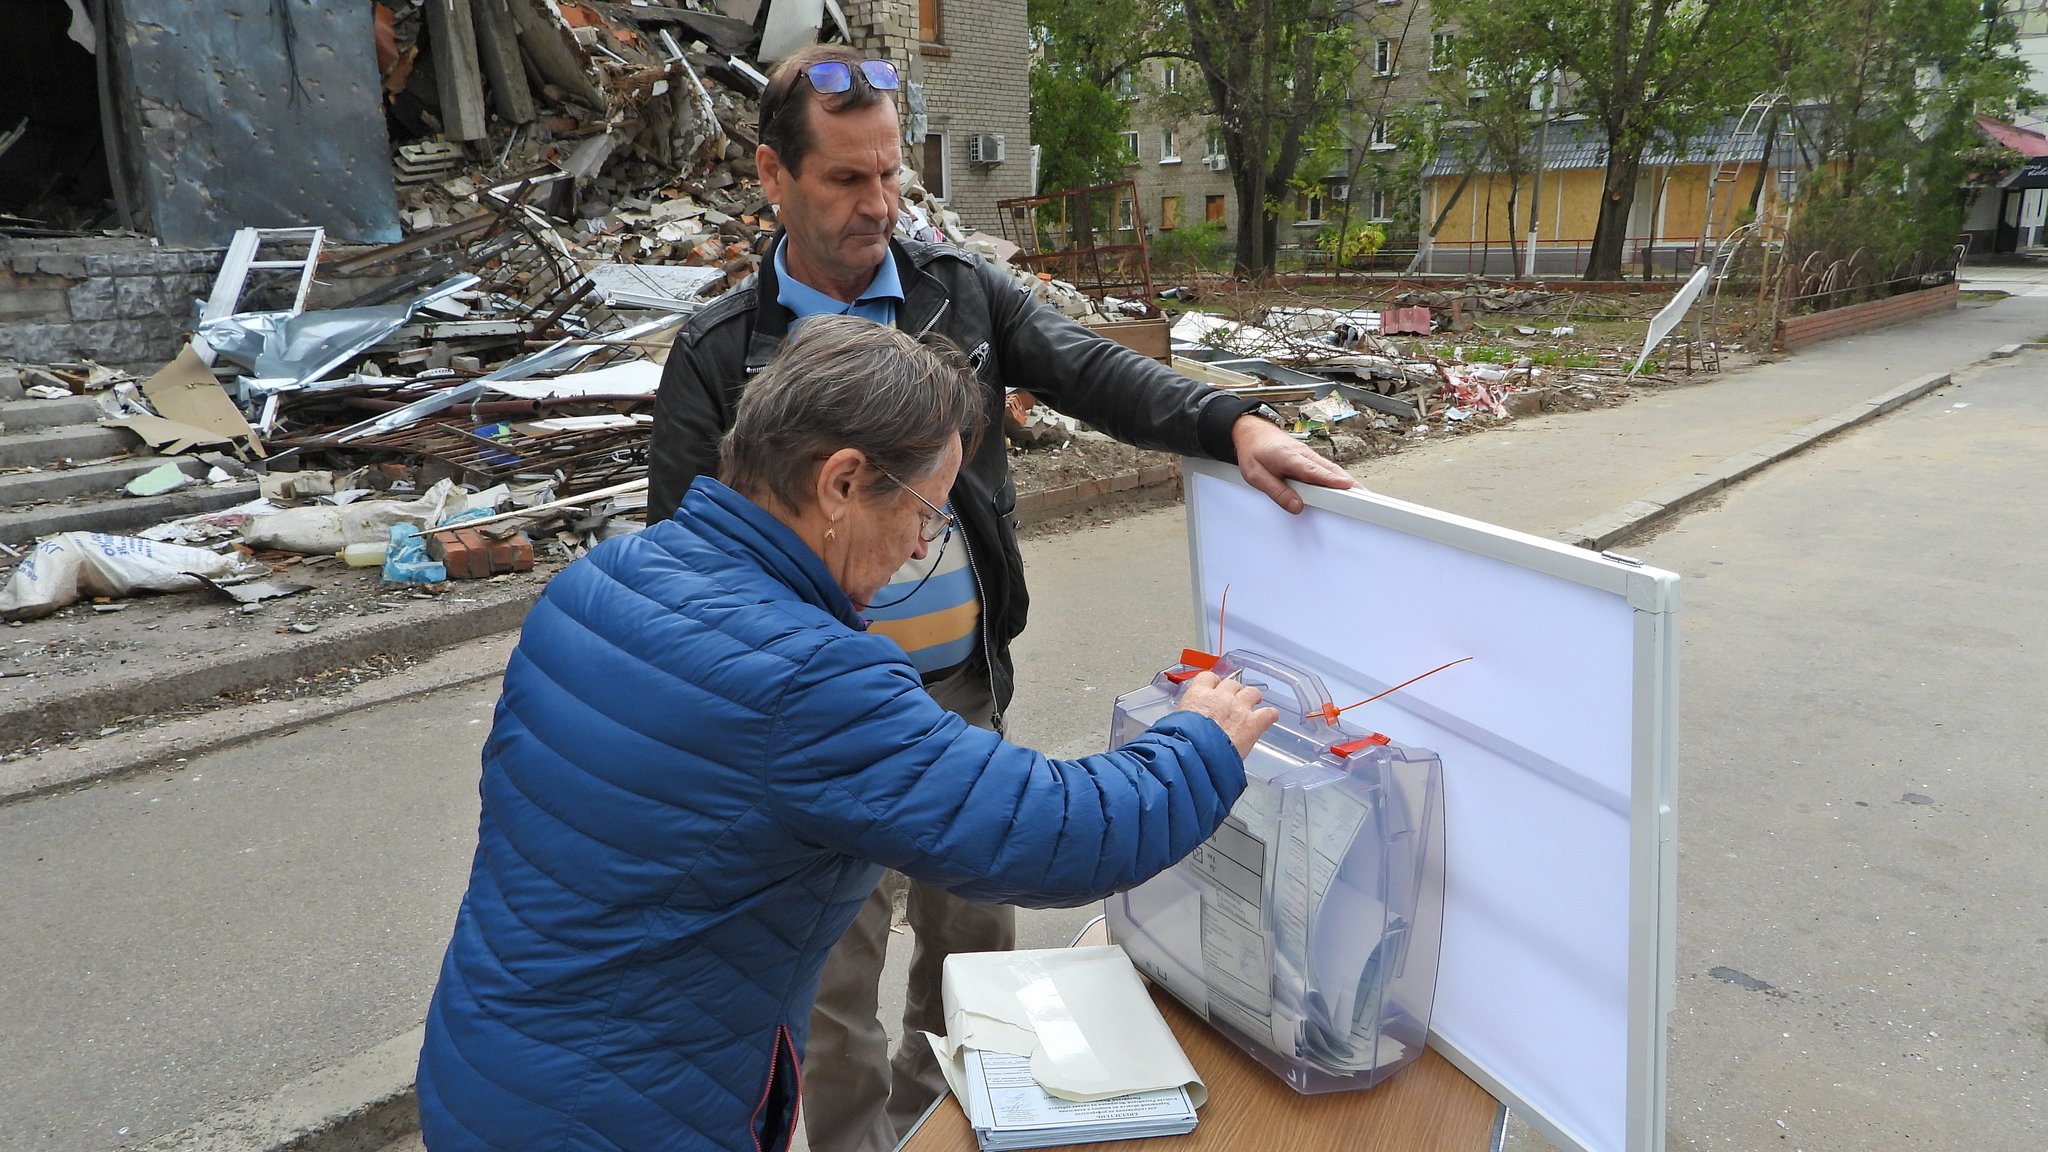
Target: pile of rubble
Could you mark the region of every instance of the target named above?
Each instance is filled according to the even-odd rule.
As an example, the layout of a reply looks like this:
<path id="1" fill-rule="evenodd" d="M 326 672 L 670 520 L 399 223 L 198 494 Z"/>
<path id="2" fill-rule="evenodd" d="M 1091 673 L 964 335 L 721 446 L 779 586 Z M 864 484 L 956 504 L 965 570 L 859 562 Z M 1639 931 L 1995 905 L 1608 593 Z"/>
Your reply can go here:
<path id="1" fill-rule="evenodd" d="M 134 448 L 176 458 L 131 479 L 128 496 L 151 498 L 211 487 L 255 496 L 124 535 L 69 530 L 1 544 L 0 620 L 41 616 L 81 599 L 114 601 L 132 591 L 211 586 L 250 606 L 306 587 L 279 574 L 325 560 L 377 567 L 386 581 L 428 586 L 570 560 L 607 535 L 640 526 L 654 397 L 673 332 L 695 311 L 754 272 L 776 229 L 754 168 L 756 101 L 766 77 L 749 61 L 760 42 L 751 24 L 674 5 L 493 1 L 473 3 L 475 42 L 464 40 L 437 5 L 379 4 L 379 60 L 392 119 L 441 137 L 400 144 L 395 161 L 407 238 L 379 248 L 337 248 L 316 228 L 241 231 L 179 357 L 147 379 L 90 365 L 22 367 L 31 397 L 95 396 L 102 424 L 134 434 Z M 906 168 L 900 233 L 1003 256 L 1003 241 L 971 231 Z M 1013 267 L 1019 286 L 1074 317 L 1093 317 L 1098 306 L 1071 286 Z M 309 306 L 316 283 L 333 298 L 332 306 Z"/>
<path id="2" fill-rule="evenodd" d="M 1555 298 L 1545 291 L 1473 284 L 1458 292 L 1404 290 L 1389 295 L 1386 308 L 1333 308 L 1266 297 L 1236 301 L 1236 319 L 1204 312 L 1183 312 L 1172 324 L 1173 364 L 1180 372 L 1270 403 L 1294 434 L 1346 462 L 1402 439 L 1426 438 L 1432 430 L 1466 432 L 1558 407 L 1582 408 L 1616 403 L 1632 394 L 1628 368 L 1545 366 L 1526 354 L 1489 361 L 1478 347 L 1432 345 L 1427 336 L 1456 340 L 1475 313 L 1539 310 Z M 1563 324 L 1547 330 L 1552 338 L 1571 338 L 1575 328 Z M 1514 329 L 1523 336 L 1540 336 L 1539 329 L 1522 324 Z M 1662 380 L 1652 372 L 1635 380 Z"/>

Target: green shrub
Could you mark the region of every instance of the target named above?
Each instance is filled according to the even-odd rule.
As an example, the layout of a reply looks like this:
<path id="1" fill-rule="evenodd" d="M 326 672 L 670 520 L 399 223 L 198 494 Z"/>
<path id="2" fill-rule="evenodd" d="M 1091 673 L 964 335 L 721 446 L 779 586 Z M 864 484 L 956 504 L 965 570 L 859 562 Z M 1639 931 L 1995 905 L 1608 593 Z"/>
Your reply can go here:
<path id="1" fill-rule="evenodd" d="M 1223 221 L 1206 220 L 1198 223 L 1189 223 L 1170 230 L 1161 230 L 1150 241 L 1150 258 L 1155 270 L 1181 274 L 1227 267 L 1233 255 L 1233 246 L 1225 235 Z"/>
<path id="2" fill-rule="evenodd" d="M 1386 235 L 1383 229 L 1373 223 L 1352 224 L 1341 230 L 1335 227 L 1326 227 L 1316 236 L 1315 247 L 1328 255 L 1339 265 L 1350 266 L 1377 252 L 1385 244 Z"/>

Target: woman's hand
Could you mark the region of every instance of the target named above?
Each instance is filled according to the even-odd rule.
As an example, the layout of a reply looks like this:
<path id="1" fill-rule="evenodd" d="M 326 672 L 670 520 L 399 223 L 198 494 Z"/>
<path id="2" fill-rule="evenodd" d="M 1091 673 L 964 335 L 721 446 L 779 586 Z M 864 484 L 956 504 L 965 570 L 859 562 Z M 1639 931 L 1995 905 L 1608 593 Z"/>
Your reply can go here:
<path id="1" fill-rule="evenodd" d="M 1278 719 L 1278 710 L 1272 707 L 1258 707 L 1263 695 L 1260 690 L 1233 680 L 1225 680 L 1208 671 L 1203 671 L 1186 683 L 1179 700 L 1179 708 L 1209 717 L 1220 726 L 1243 758 L 1247 756 L 1259 738 Z"/>

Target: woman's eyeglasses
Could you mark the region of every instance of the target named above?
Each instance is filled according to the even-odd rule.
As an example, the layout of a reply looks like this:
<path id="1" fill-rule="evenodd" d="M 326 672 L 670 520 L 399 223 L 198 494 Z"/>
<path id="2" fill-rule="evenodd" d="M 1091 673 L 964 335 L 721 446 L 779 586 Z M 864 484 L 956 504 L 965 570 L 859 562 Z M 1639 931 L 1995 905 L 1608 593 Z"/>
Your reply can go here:
<path id="1" fill-rule="evenodd" d="M 801 71 L 816 92 L 823 96 L 847 92 L 852 87 L 854 66 L 839 60 L 828 60 L 804 67 Z M 901 86 L 897 69 L 888 60 L 868 59 L 858 62 L 858 68 L 865 82 L 875 90 L 896 91 Z"/>
<path id="2" fill-rule="evenodd" d="M 920 538 L 927 543 L 937 541 L 949 531 L 955 522 L 953 514 L 933 504 L 920 494 L 885 470 L 869 461 L 877 471 L 909 493 L 929 509 L 929 514 L 925 516 L 920 527 Z"/>

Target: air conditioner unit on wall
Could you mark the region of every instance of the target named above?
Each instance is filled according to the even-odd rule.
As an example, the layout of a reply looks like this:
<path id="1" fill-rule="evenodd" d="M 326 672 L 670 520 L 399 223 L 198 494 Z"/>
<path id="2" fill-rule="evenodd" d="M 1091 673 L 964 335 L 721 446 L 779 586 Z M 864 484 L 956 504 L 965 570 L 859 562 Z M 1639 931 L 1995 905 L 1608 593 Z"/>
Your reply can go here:
<path id="1" fill-rule="evenodd" d="M 1203 163 L 1206 168 L 1212 171 L 1224 171 L 1228 166 L 1227 155 L 1217 154 L 1204 157 Z"/>
<path id="2" fill-rule="evenodd" d="M 968 142 L 968 157 L 970 164 L 986 166 L 1001 165 L 1005 159 L 1004 138 L 1001 134 L 989 133 L 978 133 L 970 136 Z"/>
<path id="3" fill-rule="evenodd" d="M 1351 192 L 1351 185 L 1347 183 L 1338 183 L 1330 185 L 1330 198 L 1335 201 L 1349 201 Z"/>

